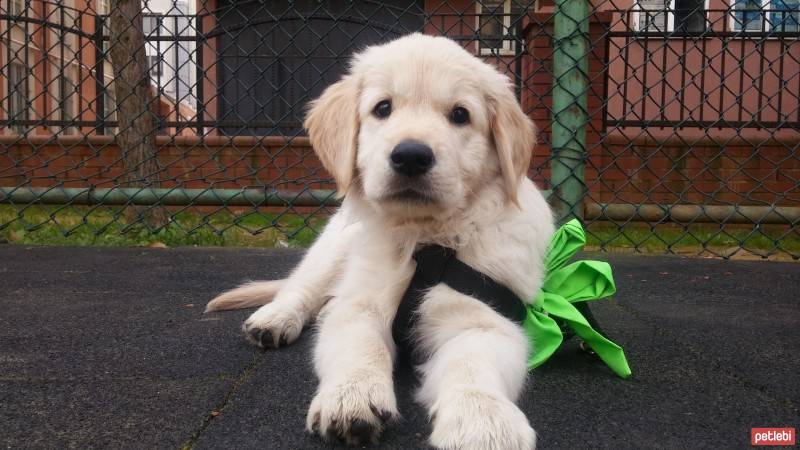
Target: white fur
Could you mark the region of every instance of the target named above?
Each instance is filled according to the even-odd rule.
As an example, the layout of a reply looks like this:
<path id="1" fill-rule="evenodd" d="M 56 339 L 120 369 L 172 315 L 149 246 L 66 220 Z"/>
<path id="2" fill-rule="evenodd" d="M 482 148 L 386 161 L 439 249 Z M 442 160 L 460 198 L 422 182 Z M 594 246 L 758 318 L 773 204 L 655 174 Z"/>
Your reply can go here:
<path id="1" fill-rule="evenodd" d="M 205 312 L 239 309 L 263 305 L 270 302 L 274 297 L 285 285 L 285 280 L 273 280 L 269 281 L 260 281 L 250 282 L 230 291 L 225 292 L 213 299 L 206 305 Z"/>
<path id="2" fill-rule="evenodd" d="M 248 337 L 259 345 L 275 346 L 295 340 L 304 325 L 317 318 L 320 323 L 313 363 L 321 384 L 308 412 L 307 427 L 327 438 L 341 438 L 353 445 L 378 438 L 388 420 L 398 415 L 392 380 L 395 347 L 390 330 L 397 307 L 415 267 L 411 255 L 420 244 L 434 243 L 455 248 L 459 259 L 512 289 L 523 301 L 532 301 L 541 286 L 544 253 L 554 228 L 549 207 L 532 182 L 525 177 L 534 139 L 532 124 L 517 105 L 507 78 L 448 39 L 414 34 L 358 53 L 348 74 L 313 103 L 306 123 L 313 146 L 346 195 L 341 208 L 272 302 L 258 310 L 244 323 Z M 418 367 L 422 381 L 418 397 L 433 419 L 432 446 L 443 449 L 529 449 L 535 446 L 535 433 L 515 403 L 524 383 L 529 345 L 523 330 L 480 301 L 441 285 L 429 290 L 420 309 L 415 338 L 427 361 Z M 421 140 L 432 148 L 437 162 L 423 181 L 431 202 L 410 202 L 390 198 L 397 179 L 387 160 L 396 144 L 409 139 Z M 250 286 L 215 299 L 213 310 L 270 296 L 267 288 L 261 298 Z M 470 123 L 460 126 L 447 121 L 453 106 L 465 107 L 470 113 Z M 392 114 L 381 120 L 371 113 L 376 103 L 387 98 L 392 100 Z"/>

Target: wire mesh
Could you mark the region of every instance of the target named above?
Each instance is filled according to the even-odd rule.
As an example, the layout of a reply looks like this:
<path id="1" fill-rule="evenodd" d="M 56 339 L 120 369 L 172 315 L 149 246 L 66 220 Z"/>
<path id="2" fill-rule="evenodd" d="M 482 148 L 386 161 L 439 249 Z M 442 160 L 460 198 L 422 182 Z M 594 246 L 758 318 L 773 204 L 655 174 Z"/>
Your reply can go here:
<path id="1" fill-rule="evenodd" d="M 13 242 L 124 244 L 160 241 L 172 244 L 307 245 L 336 207 L 331 179 L 314 155 L 301 126 L 305 105 L 341 76 L 353 51 L 415 31 L 451 37 L 513 79 L 520 101 L 540 131 L 529 174 L 543 189 L 548 189 L 560 218 L 580 216 L 588 228 L 591 248 L 722 256 L 800 257 L 800 157 L 800 8 L 796 1 L 734 0 L 475 1 L 459 0 L 328 1 L 0 0 L 0 237 Z"/>

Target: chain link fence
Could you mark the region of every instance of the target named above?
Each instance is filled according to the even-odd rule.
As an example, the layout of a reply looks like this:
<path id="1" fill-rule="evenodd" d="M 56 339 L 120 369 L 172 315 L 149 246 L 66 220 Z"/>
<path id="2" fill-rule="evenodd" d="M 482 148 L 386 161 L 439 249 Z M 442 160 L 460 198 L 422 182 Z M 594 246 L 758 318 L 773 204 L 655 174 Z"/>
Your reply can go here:
<path id="1" fill-rule="evenodd" d="M 348 58 L 356 50 L 415 31 L 448 36 L 505 72 L 514 81 L 521 103 L 541 130 L 529 174 L 548 193 L 559 218 L 579 216 L 587 226 L 592 249 L 800 259 L 800 8 L 796 0 L 586 0 L 492 1 L 442 0 L 343 1 L 117 0 L 0 0 L 0 237 L 12 242 L 120 244 L 164 242 L 170 245 L 308 245 L 336 206 L 331 180 L 314 155 L 301 125 L 305 105 L 344 72 Z"/>

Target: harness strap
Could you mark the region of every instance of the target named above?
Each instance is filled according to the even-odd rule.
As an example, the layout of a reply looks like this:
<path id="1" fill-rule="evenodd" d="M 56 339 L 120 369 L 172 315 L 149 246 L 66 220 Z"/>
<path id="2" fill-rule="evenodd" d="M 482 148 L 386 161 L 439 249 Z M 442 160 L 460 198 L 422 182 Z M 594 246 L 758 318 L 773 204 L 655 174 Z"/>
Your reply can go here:
<path id="1" fill-rule="evenodd" d="M 457 259 L 455 250 L 437 245 L 428 245 L 415 252 L 413 257 L 417 263 L 416 269 L 411 281 L 400 303 L 392 326 L 393 338 L 401 352 L 408 352 L 412 344 L 411 332 L 416 322 L 416 312 L 427 290 L 442 282 L 458 292 L 475 298 L 483 302 L 505 317 L 518 323 L 523 321 L 527 313 L 525 304 L 508 288 Z"/>

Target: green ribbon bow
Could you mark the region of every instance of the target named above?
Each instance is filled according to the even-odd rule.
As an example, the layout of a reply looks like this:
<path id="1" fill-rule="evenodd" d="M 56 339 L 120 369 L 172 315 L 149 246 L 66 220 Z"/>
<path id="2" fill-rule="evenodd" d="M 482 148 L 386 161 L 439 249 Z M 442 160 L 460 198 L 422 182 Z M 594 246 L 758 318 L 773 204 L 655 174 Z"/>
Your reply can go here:
<path id="1" fill-rule="evenodd" d="M 563 337 L 559 322 L 568 326 L 618 375 L 623 378 L 629 377 L 631 372 L 622 348 L 595 331 L 580 311 L 572 303 L 601 299 L 613 295 L 616 291 L 610 264 L 601 261 L 583 260 L 565 265 L 568 260 L 584 247 L 586 240 L 585 233 L 578 220 L 574 219 L 561 227 L 555 234 L 551 242 L 545 261 L 546 277 L 541 291 L 533 304 L 528 306 L 528 311 L 523 326 L 533 344 L 534 352 L 528 363 L 529 368 L 533 369 L 546 361 L 562 343 Z"/>

